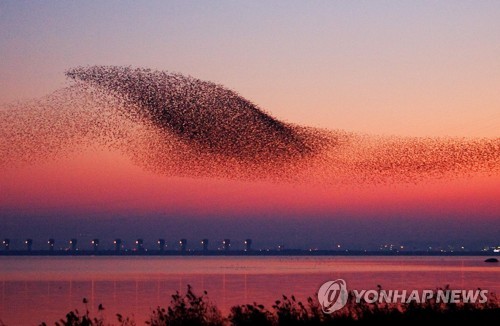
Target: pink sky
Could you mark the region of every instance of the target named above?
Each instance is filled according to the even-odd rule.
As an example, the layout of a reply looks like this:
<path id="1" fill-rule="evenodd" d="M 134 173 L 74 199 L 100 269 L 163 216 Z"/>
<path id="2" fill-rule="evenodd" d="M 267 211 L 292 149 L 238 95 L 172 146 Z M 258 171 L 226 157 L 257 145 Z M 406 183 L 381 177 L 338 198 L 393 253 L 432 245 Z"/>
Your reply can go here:
<path id="1" fill-rule="evenodd" d="M 422 136 L 499 137 L 500 123 L 500 62 L 500 2 L 385 2 L 223 2 L 213 6 L 200 2 L 153 2 L 143 6 L 132 2 L 110 3 L 54 2 L 45 5 L 29 2 L 0 2 L 0 103 L 43 96 L 66 85 L 63 71 L 74 66 L 99 64 L 128 65 L 179 72 L 223 84 L 249 99 L 279 119 L 303 125 L 381 135 Z M 324 186 L 275 184 L 208 179 L 173 178 L 151 174 L 134 165 L 124 156 L 104 151 L 93 153 L 85 152 L 34 166 L 5 169 L 0 175 L 0 211 L 6 216 L 44 215 L 72 211 L 77 215 L 91 213 L 116 215 L 151 214 L 234 217 L 239 216 L 298 216 L 305 220 L 311 216 L 337 216 L 354 215 L 375 222 L 380 216 L 427 216 L 466 219 L 465 230 L 478 220 L 491 238 L 500 231 L 500 178 L 495 176 L 432 182 L 415 185 L 396 185 L 342 189 Z"/>
<path id="2" fill-rule="evenodd" d="M 280 119 L 306 125 L 368 133 L 422 136 L 464 136 L 497 137 L 500 120 L 498 88 L 500 84 L 500 41 L 499 4 L 495 2 L 448 1 L 415 3 L 320 2 L 311 5 L 300 1 L 292 3 L 240 2 L 211 6 L 202 2 L 188 3 L 177 1 L 165 3 L 160 1 L 144 6 L 132 2 L 120 3 L 119 11 L 114 4 L 51 3 L 47 5 L 11 2 L 0 4 L 0 49 L 2 53 L 0 84 L 0 103 L 41 96 L 56 90 L 66 83 L 62 72 L 74 66 L 99 64 L 128 65 L 179 72 L 223 84 L 251 100 Z"/>
<path id="3" fill-rule="evenodd" d="M 202 217 L 215 214 L 227 217 L 252 214 L 263 215 L 329 215 L 333 217 L 344 212 L 368 218 L 379 215 L 391 215 L 400 212 L 417 212 L 421 214 L 440 212 L 447 214 L 473 214 L 482 219 L 496 219 L 500 210 L 500 190 L 498 186 L 500 177 L 465 177 L 453 180 L 434 180 L 413 184 L 330 186 L 322 184 L 280 184 L 259 181 L 255 182 L 230 180 L 177 178 L 153 174 L 132 163 L 117 153 L 104 152 L 72 154 L 69 158 L 46 162 L 35 166 L 8 169 L 0 178 L 3 191 L 0 206 L 21 210 L 29 208 L 35 211 L 48 212 L 64 209 L 74 210 L 76 214 L 95 213 L 101 210 L 124 214 L 134 212 L 143 215 L 150 213 L 185 213 Z"/>

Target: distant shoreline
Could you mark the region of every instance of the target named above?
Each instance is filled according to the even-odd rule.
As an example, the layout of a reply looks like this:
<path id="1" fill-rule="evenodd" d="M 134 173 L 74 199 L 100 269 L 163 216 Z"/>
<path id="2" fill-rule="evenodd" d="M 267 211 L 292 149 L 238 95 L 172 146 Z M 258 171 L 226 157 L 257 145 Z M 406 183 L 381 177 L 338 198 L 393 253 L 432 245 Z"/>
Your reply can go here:
<path id="1" fill-rule="evenodd" d="M 124 250 L 120 251 L 110 250 L 101 250 L 97 251 L 89 250 L 79 250 L 75 251 L 65 250 L 57 250 L 53 251 L 45 250 L 34 250 L 30 251 L 24 250 L 18 250 L 0 251 L 0 256 L 490 256 L 495 257 L 500 256 L 500 253 L 489 251 L 446 252 L 434 251 L 402 251 L 384 252 L 380 251 L 346 250 L 342 251 L 336 250 L 299 250 L 290 249 L 286 250 L 263 250 L 241 251 L 233 250 L 229 251 L 215 250 L 209 250 L 205 251 L 199 250 L 176 251 L 172 250 L 144 250 L 140 251 L 136 250 Z"/>

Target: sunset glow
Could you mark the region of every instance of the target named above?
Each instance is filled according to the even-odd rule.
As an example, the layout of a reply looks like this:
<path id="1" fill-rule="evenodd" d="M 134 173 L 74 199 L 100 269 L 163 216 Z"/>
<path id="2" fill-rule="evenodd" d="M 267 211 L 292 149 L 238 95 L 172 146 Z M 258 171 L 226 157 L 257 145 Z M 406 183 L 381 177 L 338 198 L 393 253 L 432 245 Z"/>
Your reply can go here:
<path id="1" fill-rule="evenodd" d="M 422 243 L 465 239 L 468 228 L 474 232 L 467 241 L 488 244 L 499 236 L 500 170 L 498 72 L 498 8 L 497 4 L 441 3 L 383 5 L 327 3 L 285 5 L 260 3 L 229 4 L 216 8 L 200 3 L 188 5 L 182 2 L 156 3 L 147 9 L 129 1 L 117 10 L 111 5 L 55 4 L 47 6 L 7 3 L 0 5 L 1 31 L 0 93 L 2 137 L 0 217 L 7 227 L 3 230 L 25 237 L 15 223 L 41 227 L 43 236 L 66 234 L 64 225 L 90 219 L 104 232 L 111 232 L 113 221 L 128 235 L 139 231 L 135 226 L 125 227 L 130 219 L 146 223 L 139 229 L 146 234 L 162 221 L 171 223 L 172 237 L 178 238 L 187 229 L 174 221 L 194 222 L 190 235 L 201 238 L 203 231 L 219 235 L 217 228 L 196 227 L 196 221 L 213 221 L 225 231 L 244 237 L 245 226 L 239 227 L 237 221 L 254 221 L 252 236 L 266 243 L 284 242 L 288 220 L 291 233 L 307 226 L 313 232 L 306 240 L 295 237 L 292 244 L 301 247 L 313 242 L 330 249 L 331 238 L 350 238 L 341 230 L 359 231 L 359 247 L 389 238 L 404 240 L 395 224 L 408 231 L 416 224 L 422 228 Z M 161 99 L 172 95 L 174 88 L 165 88 L 159 73 L 199 85 L 208 99 L 228 97 L 251 101 L 240 113 L 256 115 L 239 125 L 225 115 L 234 103 L 216 113 L 208 109 L 199 116 L 182 113 L 175 117 L 184 123 L 193 123 L 189 129 L 180 129 L 165 117 L 151 115 L 156 106 L 139 102 L 114 107 L 108 96 L 119 83 L 136 79 L 134 89 L 121 87 L 118 92 L 122 99 L 153 86 L 158 108 L 163 106 Z M 270 116 L 276 129 L 252 124 L 260 108 Z M 435 228 L 464 226 L 447 237 L 432 235 Z M 213 116 L 221 127 L 211 137 L 204 136 L 215 124 L 202 119 Z M 383 223 L 395 226 L 385 230 L 377 228 Z M 182 107 L 195 98 L 186 97 Z M 370 225 L 377 226 L 369 237 Z M 282 223 L 284 230 L 273 227 Z"/>

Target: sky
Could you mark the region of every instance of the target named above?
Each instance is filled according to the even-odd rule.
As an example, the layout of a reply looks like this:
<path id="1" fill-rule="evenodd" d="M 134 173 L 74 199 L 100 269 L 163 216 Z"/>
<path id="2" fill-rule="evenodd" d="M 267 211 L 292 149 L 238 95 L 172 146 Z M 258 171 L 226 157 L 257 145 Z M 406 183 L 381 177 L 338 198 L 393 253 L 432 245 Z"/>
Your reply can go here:
<path id="1" fill-rule="evenodd" d="M 500 3 L 496 1 L 402 1 L 398 2 L 382 1 L 151 1 L 147 3 L 129 1 L 43 2 L 21 1 L 0 1 L 0 104 L 44 96 L 68 84 L 63 71 L 76 66 L 99 65 L 126 65 L 178 72 L 225 85 L 281 120 L 319 128 L 340 129 L 365 134 L 411 136 L 499 137 L 500 123 L 500 61 Z M 175 178 L 155 175 L 140 168 L 118 153 L 104 151 L 84 152 L 26 167 L 5 169 L 0 176 L 0 219 L 4 224 L 0 237 L 55 237 L 62 239 L 77 236 L 167 238 L 254 238 L 255 245 L 330 248 L 338 242 L 354 248 L 368 248 L 384 242 L 465 243 L 476 246 L 492 243 L 500 238 L 500 178 L 496 176 L 418 184 L 342 189 L 324 187 L 213 179 Z"/>

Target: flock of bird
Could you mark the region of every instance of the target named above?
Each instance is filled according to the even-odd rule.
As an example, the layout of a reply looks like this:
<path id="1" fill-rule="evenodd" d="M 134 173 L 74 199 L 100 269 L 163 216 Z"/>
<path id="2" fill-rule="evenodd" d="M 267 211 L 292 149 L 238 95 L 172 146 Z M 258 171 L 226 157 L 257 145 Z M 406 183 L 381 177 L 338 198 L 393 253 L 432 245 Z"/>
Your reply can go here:
<path id="1" fill-rule="evenodd" d="M 463 177 L 480 174 L 500 174 L 500 138 L 492 139 L 389 137 L 357 134 L 339 130 L 327 130 L 303 126 L 279 121 L 239 94 L 220 85 L 175 73 L 138 68 L 111 66 L 91 66 L 70 69 L 65 73 L 72 85 L 39 99 L 7 105 L 0 108 L 0 167 L 35 164 L 41 160 L 56 159 L 87 147 L 98 146 L 121 152 L 142 167 L 155 173 L 173 176 L 226 178 L 245 180 L 264 180 L 276 182 L 316 182 L 330 184 L 354 185 L 416 182 L 434 179 Z"/>

